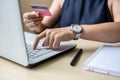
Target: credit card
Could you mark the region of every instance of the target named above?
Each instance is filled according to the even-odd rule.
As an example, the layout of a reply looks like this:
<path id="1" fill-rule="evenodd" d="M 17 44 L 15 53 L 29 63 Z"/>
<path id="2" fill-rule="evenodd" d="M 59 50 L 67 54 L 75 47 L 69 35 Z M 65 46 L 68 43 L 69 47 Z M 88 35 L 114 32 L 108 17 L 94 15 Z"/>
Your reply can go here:
<path id="1" fill-rule="evenodd" d="M 31 5 L 32 9 L 40 16 L 52 16 L 52 15 L 49 10 L 47 6 L 43 5 Z"/>

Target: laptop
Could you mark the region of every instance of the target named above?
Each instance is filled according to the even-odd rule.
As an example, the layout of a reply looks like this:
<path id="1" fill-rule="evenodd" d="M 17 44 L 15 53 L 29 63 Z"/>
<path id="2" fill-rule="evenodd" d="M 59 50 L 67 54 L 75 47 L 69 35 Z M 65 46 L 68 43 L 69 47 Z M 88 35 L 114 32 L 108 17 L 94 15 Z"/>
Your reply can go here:
<path id="1" fill-rule="evenodd" d="M 50 47 L 42 47 L 41 45 L 44 40 L 45 39 L 40 40 L 40 41 L 36 50 L 32 50 L 32 47 L 35 39 L 37 35 L 32 33 L 25 32 L 23 26 L 22 16 L 20 6 L 20 0 L 0 0 L 0 38 L 0 57 L 2 57 L 12 61 L 21 65 L 25 67 L 28 67 L 32 65 L 36 64 L 45 60 L 61 53 L 68 50 L 72 49 L 76 47 L 76 44 L 69 42 L 61 42 L 60 47 L 57 49 L 53 49 L 55 50 L 48 48 Z"/>

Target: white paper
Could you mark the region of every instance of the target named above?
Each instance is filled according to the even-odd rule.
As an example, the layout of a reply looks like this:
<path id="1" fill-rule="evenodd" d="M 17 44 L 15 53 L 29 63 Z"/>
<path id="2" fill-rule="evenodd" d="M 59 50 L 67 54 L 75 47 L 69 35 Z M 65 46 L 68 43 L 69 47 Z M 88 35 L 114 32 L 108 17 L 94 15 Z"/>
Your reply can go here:
<path id="1" fill-rule="evenodd" d="M 103 46 L 96 51 L 85 63 L 84 65 L 85 67 L 84 68 L 89 70 L 92 69 L 92 71 L 100 72 L 105 73 L 111 75 L 113 75 L 120 76 L 120 47 L 114 46 L 105 45 Z"/>

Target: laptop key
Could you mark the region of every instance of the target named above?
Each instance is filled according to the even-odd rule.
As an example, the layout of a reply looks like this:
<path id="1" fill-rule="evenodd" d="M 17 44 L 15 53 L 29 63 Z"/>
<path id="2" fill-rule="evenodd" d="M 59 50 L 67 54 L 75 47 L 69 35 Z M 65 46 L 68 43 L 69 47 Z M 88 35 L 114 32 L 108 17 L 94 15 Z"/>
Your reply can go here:
<path id="1" fill-rule="evenodd" d="M 35 50 L 31 49 L 33 48 L 32 45 L 28 45 L 27 43 L 27 49 L 29 58 L 33 59 L 38 57 L 41 56 L 42 56 L 51 52 L 52 50 L 53 52 L 53 50 L 46 48 L 39 48 Z"/>

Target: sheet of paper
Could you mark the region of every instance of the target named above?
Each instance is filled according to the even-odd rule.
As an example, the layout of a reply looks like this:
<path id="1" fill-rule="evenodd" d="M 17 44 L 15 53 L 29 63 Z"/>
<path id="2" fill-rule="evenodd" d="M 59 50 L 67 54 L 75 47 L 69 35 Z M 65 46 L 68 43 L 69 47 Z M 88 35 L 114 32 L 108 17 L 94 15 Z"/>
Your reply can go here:
<path id="1" fill-rule="evenodd" d="M 103 46 L 96 51 L 93 55 L 94 56 L 92 56 L 85 62 L 85 66 L 87 66 L 87 67 L 95 69 L 100 71 L 101 69 L 101 73 L 103 71 L 107 73 L 108 72 L 112 74 L 113 73 L 115 73 L 120 74 L 120 47 L 115 46 L 111 46 L 108 45 L 104 46 Z"/>

